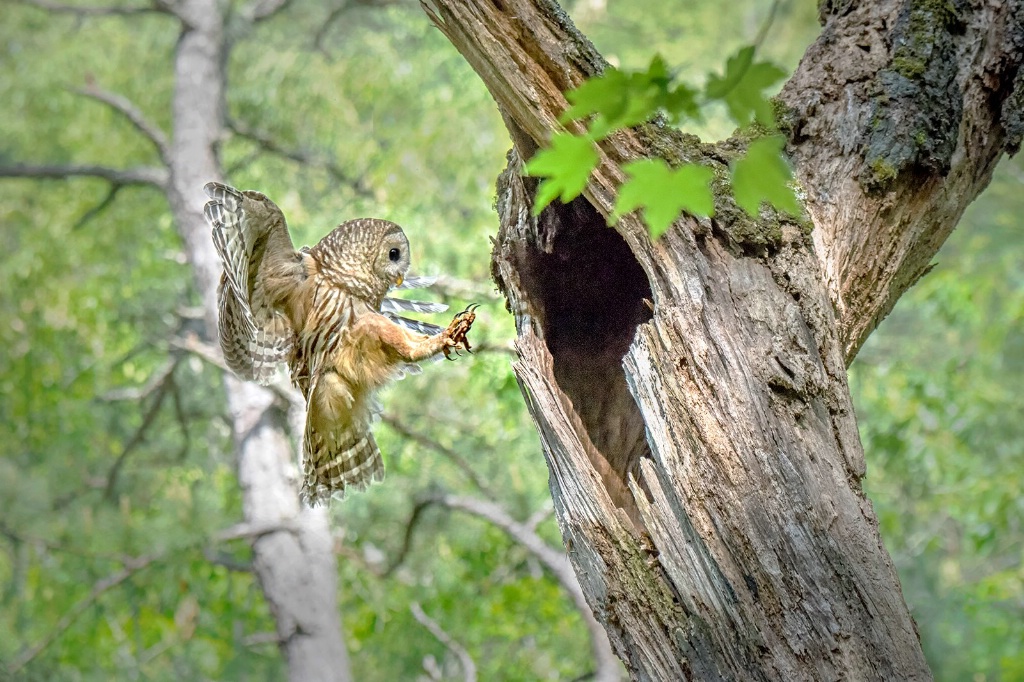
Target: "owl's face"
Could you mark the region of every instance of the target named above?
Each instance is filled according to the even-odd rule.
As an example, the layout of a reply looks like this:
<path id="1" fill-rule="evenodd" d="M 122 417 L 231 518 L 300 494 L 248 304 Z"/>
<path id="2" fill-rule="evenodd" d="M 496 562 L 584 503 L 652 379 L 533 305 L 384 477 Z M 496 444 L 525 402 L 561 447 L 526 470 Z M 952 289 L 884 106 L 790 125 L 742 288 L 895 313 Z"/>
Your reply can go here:
<path id="1" fill-rule="evenodd" d="M 410 252 L 408 240 L 400 227 L 394 224 L 394 230 L 384 233 L 373 255 L 372 272 L 387 284 L 388 288 L 399 285 L 408 271 L 410 264 Z"/>
<path id="2" fill-rule="evenodd" d="M 334 283 L 361 298 L 376 305 L 389 289 L 401 283 L 410 266 L 410 255 L 409 242 L 400 226 L 388 221 L 377 219 L 357 219 L 342 224 L 322 239 L 310 252 L 318 261 L 322 273 L 330 278 Z"/>

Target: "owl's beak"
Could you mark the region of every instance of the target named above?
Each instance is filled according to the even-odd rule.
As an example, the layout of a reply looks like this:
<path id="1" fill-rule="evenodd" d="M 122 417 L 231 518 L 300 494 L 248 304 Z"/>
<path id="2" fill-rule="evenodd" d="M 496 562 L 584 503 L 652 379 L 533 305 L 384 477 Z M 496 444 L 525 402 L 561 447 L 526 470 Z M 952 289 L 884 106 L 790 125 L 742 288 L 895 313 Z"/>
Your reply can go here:
<path id="1" fill-rule="evenodd" d="M 399 274 L 396 280 L 395 285 L 396 286 L 401 286 L 404 280 L 403 275 Z"/>

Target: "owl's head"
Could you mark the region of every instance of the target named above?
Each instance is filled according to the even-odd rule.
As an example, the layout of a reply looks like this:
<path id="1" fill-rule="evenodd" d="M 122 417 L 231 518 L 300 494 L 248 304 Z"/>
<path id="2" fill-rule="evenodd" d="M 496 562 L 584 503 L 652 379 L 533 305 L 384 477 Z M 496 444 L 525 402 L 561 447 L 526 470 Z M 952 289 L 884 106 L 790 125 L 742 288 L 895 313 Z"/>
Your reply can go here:
<path id="1" fill-rule="evenodd" d="M 410 266 L 410 251 L 408 239 L 399 225 L 382 219 L 364 218 L 344 222 L 322 239 L 312 250 L 317 256 L 323 270 L 330 270 L 338 284 L 363 299 L 376 303 L 393 287 L 401 284 Z"/>

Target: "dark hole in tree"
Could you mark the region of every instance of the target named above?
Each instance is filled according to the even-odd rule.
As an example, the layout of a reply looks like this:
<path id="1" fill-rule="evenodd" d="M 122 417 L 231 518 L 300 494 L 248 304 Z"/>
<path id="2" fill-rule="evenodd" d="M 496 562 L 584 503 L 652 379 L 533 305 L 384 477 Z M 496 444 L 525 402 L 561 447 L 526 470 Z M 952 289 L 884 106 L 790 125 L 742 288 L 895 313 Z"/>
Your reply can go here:
<path id="1" fill-rule="evenodd" d="M 627 386 L 622 360 L 636 333 L 637 325 L 651 320 L 651 290 L 646 275 L 621 236 L 607 225 L 604 219 L 585 198 L 580 197 L 565 205 L 556 201 L 538 216 L 536 232 L 516 259 L 520 280 L 553 358 L 554 376 L 562 391 L 569 397 L 593 445 L 607 462 L 617 481 L 609 480 L 606 468 L 595 462 L 614 500 L 632 512 L 632 500 L 623 484 L 627 474 L 648 450 L 641 413 Z"/>

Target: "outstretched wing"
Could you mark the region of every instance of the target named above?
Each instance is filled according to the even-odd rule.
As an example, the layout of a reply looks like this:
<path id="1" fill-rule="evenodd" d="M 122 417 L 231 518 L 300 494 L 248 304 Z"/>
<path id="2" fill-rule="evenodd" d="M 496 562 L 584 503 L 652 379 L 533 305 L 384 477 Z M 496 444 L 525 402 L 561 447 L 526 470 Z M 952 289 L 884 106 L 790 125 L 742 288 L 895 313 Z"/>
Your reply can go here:
<path id="1" fill-rule="evenodd" d="M 409 312 L 418 313 L 441 313 L 448 309 L 447 304 L 436 302 L 428 302 L 396 298 L 385 297 L 382 301 L 380 311 L 391 320 L 415 332 L 432 336 L 441 332 L 444 328 L 433 324 L 405 317 L 400 314 Z M 428 287 L 436 282 L 437 277 L 429 276 L 407 276 L 397 289 L 407 289 Z"/>
<path id="2" fill-rule="evenodd" d="M 294 329 L 282 309 L 303 277 L 301 256 L 294 250 L 283 214 L 277 206 L 260 192 L 243 191 L 212 181 L 203 188 L 210 200 L 204 207 L 204 213 L 212 228 L 213 241 L 224 268 L 218 293 L 220 318 L 219 329 L 220 342 L 228 366 L 241 378 L 265 384 L 272 381 L 279 365 L 288 359 L 294 340 Z"/>

